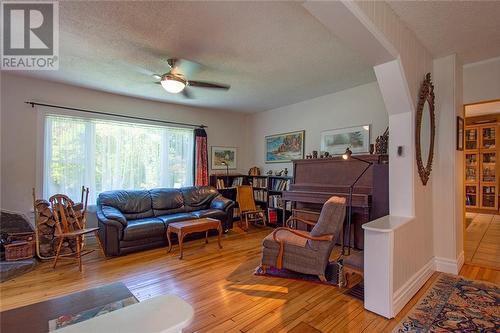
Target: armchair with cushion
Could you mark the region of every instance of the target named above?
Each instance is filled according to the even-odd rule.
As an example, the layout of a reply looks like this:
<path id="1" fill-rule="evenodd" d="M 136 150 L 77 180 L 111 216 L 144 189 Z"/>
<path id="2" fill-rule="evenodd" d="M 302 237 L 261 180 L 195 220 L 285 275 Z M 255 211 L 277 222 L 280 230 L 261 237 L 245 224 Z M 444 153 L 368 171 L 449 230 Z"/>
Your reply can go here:
<path id="1" fill-rule="evenodd" d="M 305 220 L 292 217 L 288 220 L 288 224 L 298 220 L 313 226 L 311 232 L 297 230 L 286 227 L 281 227 L 276 229 L 264 239 L 261 266 L 264 271 L 270 266 L 280 269 L 287 269 L 306 274 L 317 275 L 321 281 L 325 281 L 325 270 L 334 246 L 340 236 L 345 217 L 346 206 L 346 202 L 345 198 L 335 197 L 331 197 L 324 205 L 317 223 L 313 223 Z"/>

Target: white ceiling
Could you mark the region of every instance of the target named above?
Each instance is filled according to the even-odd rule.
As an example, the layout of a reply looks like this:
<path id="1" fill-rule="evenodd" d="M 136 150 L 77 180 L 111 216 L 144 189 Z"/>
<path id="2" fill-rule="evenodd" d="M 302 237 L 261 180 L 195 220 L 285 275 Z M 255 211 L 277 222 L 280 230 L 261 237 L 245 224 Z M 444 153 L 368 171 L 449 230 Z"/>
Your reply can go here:
<path id="1" fill-rule="evenodd" d="M 387 1 L 396 13 L 417 36 L 430 52 L 436 57 L 444 56 L 457 53 L 464 64 L 500 56 L 500 1 Z"/>
<path id="2" fill-rule="evenodd" d="M 466 117 L 470 117 L 491 114 L 500 113 L 500 101 L 495 101 L 491 102 L 485 103 L 466 105 L 465 108 L 465 113 Z"/>
<path id="3" fill-rule="evenodd" d="M 60 1 L 60 71 L 46 71 L 28 72 L 24 74 L 126 95 L 183 104 L 245 112 L 264 111 L 374 81 L 375 77 L 372 68 L 363 62 L 359 56 L 345 46 L 297 2 L 112 2 Z M 152 73 L 163 73 L 168 70 L 165 60 L 169 57 L 185 58 L 199 63 L 205 66 L 188 78 L 230 84 L 231 88 L 228 92 L 198 88 L 190 88 L 196 99 L 188 100 L 179 95 L 168 94 L 160 86 L 153 83 Z"/>

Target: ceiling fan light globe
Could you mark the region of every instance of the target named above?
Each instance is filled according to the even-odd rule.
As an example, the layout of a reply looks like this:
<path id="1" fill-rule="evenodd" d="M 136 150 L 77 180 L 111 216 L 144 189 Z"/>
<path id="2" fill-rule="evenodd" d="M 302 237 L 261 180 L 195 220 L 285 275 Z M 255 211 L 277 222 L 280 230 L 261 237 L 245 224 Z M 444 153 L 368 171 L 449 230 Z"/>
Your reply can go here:
<path id="1" fill-rule="evenodd" d="M 174 94 L 179 93 L 186 87 L 185 83 L 179 80 L 168 78 L 164 78 L 161 82 L 162 87 L 168 92 Z"/>

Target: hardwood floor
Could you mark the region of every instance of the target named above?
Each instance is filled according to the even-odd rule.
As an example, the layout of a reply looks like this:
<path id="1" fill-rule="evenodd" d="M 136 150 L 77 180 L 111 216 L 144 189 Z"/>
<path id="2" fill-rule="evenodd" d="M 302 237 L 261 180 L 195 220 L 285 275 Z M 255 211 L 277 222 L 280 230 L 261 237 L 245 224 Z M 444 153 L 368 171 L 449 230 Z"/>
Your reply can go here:
<path id="1" fill-rule="evenodd" d="M 465 236 L 465 243 L 464 250 L 466 263 L 469 263 L 481 266 L 494 268 L 495 269 L 500 269 L 500 215 L 484 214 L 467 213 L 467 218 L 472 219 L 472 221 L 466 229 Z"/>
<path id="2" fill-rule="evenodd" d="M 104 259 L 97 252 L 84 258 L 83 272 L 79 274 L 77 265 L 72 262 L 62 262 L 54 271 L 49 263 L 43 263 L 33 271 L 18 278 L 0 284 L 1 311 L 66 294 L 118 281 L 123 281 L 140 301 L 157 295 L 172 293 L 181 296 L 195 308 L 195 318 L 185 332 L 290 332 L 298 333 L 317 332 L 381 332 L 390 331 L 414 304 L 436 278 L 436 273 L 394 320 L 388 320 L 364 309 L 362 302 L 344 294 L 344 290 L 335 287 L 305 282 L 257 276 L 253 275 L 254 269 L 259 265 L 262 239 L 271 231 L 266 228 L 252 228 L 247 234 L 236 228 L 223 237 L 223 249 L 219 250 L 215 236 L 211 237 L 208 245 L 201 239 L 185 243 L 184 260 L 178 260 L 178 247 L 174 246 L 173 251 L 167 255 L 166 248 L 147 251 L 116 258 Z M 461 274 L 469 278 L 484 280 L 500 284 L 500 271 L 465 264 Z"/>

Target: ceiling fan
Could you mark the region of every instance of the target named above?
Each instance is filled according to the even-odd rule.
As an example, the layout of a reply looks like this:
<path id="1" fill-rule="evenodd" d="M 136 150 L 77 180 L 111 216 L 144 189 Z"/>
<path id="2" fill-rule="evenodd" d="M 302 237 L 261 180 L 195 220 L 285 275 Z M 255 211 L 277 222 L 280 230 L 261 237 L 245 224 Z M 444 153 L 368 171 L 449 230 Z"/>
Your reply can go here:
<path id="1" fill-rule="evenodd" d="M 188 80 L 182 72 L 178 64 L 182 62 L 187 62 L 186 60 L 171 58 L 167 59 L 167 63 L 170 68 L 169 72 L 162 74 L 153 74 L 153 77 L 160 81 L 155 83 L 161 84 L 164 89 L 168 92 L 173 94 L 182 93 L 183 96 L 187 98 L 193 98 L 187 88 L 188 86 L 193 87 L 207 88 L 227 90 L 230 88 L 230 85 L 200 81 Z"/>

